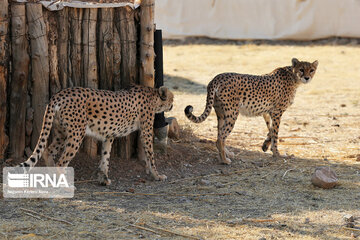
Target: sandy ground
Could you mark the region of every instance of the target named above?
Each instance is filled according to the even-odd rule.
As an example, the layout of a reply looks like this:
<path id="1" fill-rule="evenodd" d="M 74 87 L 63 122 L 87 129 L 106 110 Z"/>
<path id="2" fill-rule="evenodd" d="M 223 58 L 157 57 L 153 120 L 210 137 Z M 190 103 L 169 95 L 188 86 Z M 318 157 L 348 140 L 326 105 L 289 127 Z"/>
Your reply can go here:
<path id="1" fill-rule="evenodd" d="M 348 239 L 359 238 L 359 229 L 347 229 L 344 216 L 348 214 L 358 217 L 354 224 L 360 229 L 360 158 L 360 102 L 360 49 L 359 40 L 338 39 L 310 42 L 234 42 L 197 39 L 183 42 L 168 41 L 164 47 L 164 64 L 167 86 L 176 94 L 174 110 L 167 115 L 177 117 L 182 129 L 182 138 L 178 141 L 170 141 L 168 154 L 156 154 L 159 171 L 168 175 L 169 180 L 165 182 L 154 182 L 144 172 L 144 164 L 137 161 L 126 162 L 120 159 L 112 159 L 110 172 L 114 184 L 109 187 L 98 186 L 96 182 L 80 182 L 76 184 L 77 190 L 73 199 L 0 199 L 0 239 L 228 239 Z M 187 120 L 183 113 L 184 108 L 190 104 L 194 106 L 195 114 L 201 114 L 205 105 L 207 83 L 217 74 L 226 71 L 256 74 L 268 73 L 277 67 L 289 65 L 292 57 L 309 61 L 319 60 L 319 66 L 315 77 L 312 82 L 299 88 L 294 103 L 285 113 L 281 121 L 279 150 L 282 154 L 295 155 L 289 159 L 273 159 L 270 153 L 261 152 L 261 145 L 267 133 L 263 118 L 246 118 L 240 116 L 227 144 L 236 155 L 231 166 L 225 166 L 218 163 L 215 141 L 217 134 L 215 112 L 203 124 L 194 124 Z M 314 187 L 310 182 L 311 175 L 317 166 L 330 166 L 339 176 L 339 185 L 333 189 L 327 190 Z M 97 163 L 80 154 L 73 162 L 77 179 L 92 179 Z M 21 208 L 36 211 L 35 217 L 26 215 Z M 36 218 L 40 214 L 68 221 L 68 223 L 42 217 Z"/>

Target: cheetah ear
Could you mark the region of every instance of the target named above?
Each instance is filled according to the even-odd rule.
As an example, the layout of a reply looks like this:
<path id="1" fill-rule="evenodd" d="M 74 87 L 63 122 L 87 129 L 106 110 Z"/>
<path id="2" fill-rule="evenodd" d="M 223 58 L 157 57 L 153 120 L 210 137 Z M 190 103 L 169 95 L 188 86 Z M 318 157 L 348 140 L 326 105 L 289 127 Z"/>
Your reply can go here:
<path id="1" fill-rule="evenodd" d="M 160 97 L 161 100 L 164 101 L 167 99 L 168 94 L 168 90 L 167 88 L 162 86 L 163 87 L 161 87 L 158 89 Z"/>
<path id="2" fill-rule="evenodd" d="M 312 64 L 316 69 L 318 65 L 318 60 L 314 61 Z"/>
<path id="3" fill-rule="evenodd" d="M 296 58 L 293 58 L 292 61 L 292 66 L 295 67 L 299 62 L 300 61 Z"/>

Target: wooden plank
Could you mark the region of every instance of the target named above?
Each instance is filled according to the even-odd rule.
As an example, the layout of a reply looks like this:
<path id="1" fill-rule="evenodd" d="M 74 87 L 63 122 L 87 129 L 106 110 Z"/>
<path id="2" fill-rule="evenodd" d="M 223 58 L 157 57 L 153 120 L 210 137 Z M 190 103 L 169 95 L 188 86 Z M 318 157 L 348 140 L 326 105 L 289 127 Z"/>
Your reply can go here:
<path id="1" fill-rule="evenodd" d="M 99 71 L 101 78 L 99 82 L 99 88 L 103 89 L 114 90 L 113 77 L 113 53 L 114 55 L 113 48 L 113 22 L 114 8 L 104 8 L 99 10 L 99 18 L 98 22 L 99 26 L 98 32 L 99 34 L 98 39 L 99 47 L 98 51 L 99 61 Z"/>
<path id="2" fill-rule="evenodd" d="M 78 86 L 83 86 L 82 82 L 81 61 L 81 54 L 82 56 L 81 48 L 81 44 L 82 44 L 81 40 L 82 34 L 81 35 L 82 27 L 82 15 L 83 9 L 71 8 L 69 9 L 70 27 L 69 33 L 70 45 L 70 53 L 69 60 L 71 64 L 69 69 L 71 78 L 69 80 L 68 85 L 69 87 Z"/>
<path id="3" fill-rule="evenodd" d="M 8 0 L 0 0 L 0 160 L 5 159 L 6 150 L 8 145 L 9 140 L 6 131 L 7 105 L 7 90 L 8 68 L 9 53 L 8 44 L 8 32 L 9 28 L 8 9 Z"/>
<path id="4" fill-rule="evenodd" d="M 82 69 L 84 86 L 92 88 L 98 88 L 99 84 L 98 79 L 97 63 L 96 44 L 96 35 L 97 13 L 98 9 L 84 9 L 82 27 L 82 34 L 83 54 Z M 84 150 L 91 158 L 95 158 L 97 155 L 97 141 L 90 137 L 86 137 L 84 141 Z"/>
<path id="5" fill-rule="evenodd" d="M 27 101 L 27 87 L 29 71 L 29 63 L 30 59 L 28 53 L 28 41 L 26 35 L 26 9 L 24 4 L 11 4 L 11 26 L 12 70 L 11 90 L 9 104 L 10 109 L 9 124 L 9 131 L 10 143 L 9 145 L 11 158 L 20 158 L 24 156 L 25 142 L 25 125 Z"/>
<path id="6" fill-rule="evenodd" d="M 63 10 L 59 11 L 57 11 L 57 26 L 58 32 L 62 33 L 58 35 L 58 39 L 57 43 L 58 51 L 57 49 L 58 57 L 59 79 L 60 85 L 61 83 L 61 88 L 67 88 L 68 84 L 69 73 L 68 72 L 68 52 L 69 30 L 69 8 L 64 8 Z"/>
<path id="7" fill-rule="evenodd" d="M 141 25 L 140 34 L 140 59 L 141 63 L 140 76 L 140 84 L 147 86 L 154 87 L 154 56 L 155 58 L 154 49 L 154 8 L 155 0 L 143 0 L 141 4 L 140 17 L 140 27 Z"/>
<path id="8" fill-rule="evenodd" d="M 40 134 L 45 108 L 49 101 L 49 67 L 48 44 L 46 33 L 46 25 L 43 18 L 42 5 L 39 3 L 26 3 L 26 13 L 28 22 L 29 34 L 31 46 L 31 77 L 33 82 L 32 89 L 32 106 L 34 110 L 33 133 L 32 132 L 31 146 L 33 149 L 36 145 Z"/>

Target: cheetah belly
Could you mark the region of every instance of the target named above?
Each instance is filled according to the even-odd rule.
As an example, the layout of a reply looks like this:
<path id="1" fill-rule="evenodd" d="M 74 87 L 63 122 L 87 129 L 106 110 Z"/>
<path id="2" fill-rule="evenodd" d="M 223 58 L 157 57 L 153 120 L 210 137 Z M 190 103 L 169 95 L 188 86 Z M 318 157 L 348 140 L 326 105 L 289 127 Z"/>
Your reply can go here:
<path id="1" fill-rule="evenodd" d="M 262 115 L 265 112 L 264 109 L 253 109 L 248 106 L 247 106 L 243 104 L 241 105 L 240 106 L 239 111 L 241 115 L 248 117 L 254 117 Z"/>
<path id="2" fill-rule="evenodd" d="M 88 136 L 93 137 L 98 140 L 103 141 L 105 140 L 105 136 L 102 135 L 98 132 L 92 129 L 87 125 L 85 131 L 85 135 Z"/>

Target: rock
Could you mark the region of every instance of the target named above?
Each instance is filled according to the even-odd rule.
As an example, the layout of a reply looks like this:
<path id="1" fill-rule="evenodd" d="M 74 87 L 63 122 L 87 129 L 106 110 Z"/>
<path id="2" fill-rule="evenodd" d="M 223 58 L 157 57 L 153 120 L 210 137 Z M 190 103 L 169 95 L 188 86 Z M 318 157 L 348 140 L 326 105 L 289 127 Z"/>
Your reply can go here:
<path id="1" fill-rule="evenodd" d="M 178 123 L 176 119 L 177 118 L 171 117 L 167 118 L 166 118 L 165 122 L 166 121 L 169 125 L 168 137 L 176 140 L 180 139 L 180 128 Z"/>
<path id="2" fill-rule="evenodd" d="M 202 179 L 198 181 L 198 184 L 201 185 L 209 185 L 212 183 L 208 180 Z"/>
<path id="3" fill-rule="evenodd" d="M 325 189 L 329 189 L 334 187 L 337 185 L 338 181 L 338 179 L 336 173 L 328 167 L 319 167 L 317 168 L 316 168 L 314 173 L 312 176 L 311 181 L 314 186 L 320 187 Z"/>
<path id="4" fill-rule="evenodd" d="M 345 216 L 344 214 L 344 218 L 345 222 L 354 222 L 355 220 L 354 216 L 350 214 L 346 214 Z"/>

